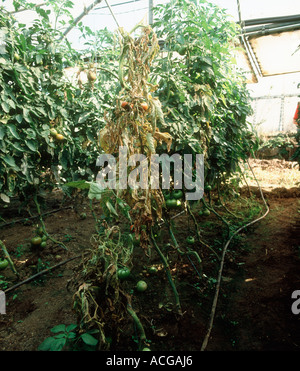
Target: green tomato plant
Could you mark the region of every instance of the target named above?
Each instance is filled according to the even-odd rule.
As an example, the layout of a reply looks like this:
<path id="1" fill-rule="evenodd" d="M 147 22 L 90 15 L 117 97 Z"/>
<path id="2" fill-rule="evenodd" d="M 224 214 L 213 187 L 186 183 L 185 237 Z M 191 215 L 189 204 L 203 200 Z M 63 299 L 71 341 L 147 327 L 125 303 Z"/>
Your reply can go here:
<path id="1" fill-rule="evenodd" d="M 103 112 L 114 104 L 110 87 L 116 83 L 116 79 L 112 79 L 113 69 L 112 56 L 114 52 L 107 53 L 109 36 L 107 31 L 99 32 L 93 36 L 98 46 L 103 45 L 98 51 L 97 58 L 101 58 L 101 69 L 97 70 L 96 57 L 89 57 L 89 44 L 83 53 L 75 52 L 57 29 L 53 28 L 49 21 L 50 10 L 46 11 L 38 10 L 37 18 L 30 27 L 17 22 L 3 7 L 0 18 L 0 26 L 5 34 L 5 50 L 0 56 L 0 108 L 0 191 L 1 201 L 9 202 L 10 198 L 16 196 L 26 199 L 35 193 L 41 193 L 62 185 L 67 181 L 82 179 L 92 180 L 96 171 L 95 163 L 99 152 L 98 139 L 98 132 L 104 124 Z M 88 77 L 86 84 L 80 84 L 77 68 L 83 73 Z M 67 71 L 74 67 L 73 80 L 68 78 Z M 91 72 L 95 73 L 96 80 L 88 79 Z"/>
<path id="2" fill-rule="evenodd" d="M 239 163 L 249 157 L 250 152 L 255 150 L 257 142 L 252 129 L 247 121 L 247 117 L 251 112 L 250 98 L 243 73 L 238 69 L 233 56 L 238 43 L 238 27 L 235 22 L 231 21 L 223 10 L 217 6 L 204 0 L 181 0 L 171 1 L 167 4 L 159 5 L 154 9 L 155 21 L 153 26 L 158 36 L 163 42 L 161 53 L 155 64 L 154 75 L 159 76 L 157 82 L 159 86 L 158 95 L 163 104 L 165 119 L 165 129 L 175 138 L 172 148 L 173 152 L 182 153 L 203 153 L 205 157 L 205 182 L 212 183 L 220 179 L 225 173 L 227 178 L 239 170 Z"/>

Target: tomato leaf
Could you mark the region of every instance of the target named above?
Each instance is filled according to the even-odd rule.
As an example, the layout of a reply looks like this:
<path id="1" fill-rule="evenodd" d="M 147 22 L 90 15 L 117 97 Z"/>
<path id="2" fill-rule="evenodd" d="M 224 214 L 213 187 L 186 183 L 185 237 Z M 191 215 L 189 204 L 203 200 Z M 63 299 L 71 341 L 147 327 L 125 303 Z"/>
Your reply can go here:
<path id="1" fill-rule="evenodd" d="M 11 167 L 15 169 L 19 169 L 18 168 L 13 157 L 9 155 L 7 155 L 3 157 L 4 162 Z"/>
<path id="2" fill-rule="evenodd" d="M 7 125 L 7 126 L 10 132 L 15 139 L 20 139 L 20 137 L 18 133 L 17 134 L 17 130 L 15 126 L 16 125 L 10 124 Z"/>
<path id="3" fill-rule="evenodd" d="M 106 206 L 110 213 L 115 216 L 118 217 L 119 217 L 119 216 L 115 209 L 109 200 L 107 201 L 106 202 Z"/>
<path id="4" fill-rule="evenodd" d="M 43 343 L 39 345 L 38 350 L 41 351 L 49 351 L 52 347 L 55 341 L 55 338 L 53 337 L 48 337 L 50 338 L 46 338 L 43 342 Z"/>
<path id="5" fill-rule="evenodd" d="M 105 190 L 100 184 L 95 182 L 91 182 L 90 185 L 90 187 L 88 197 L 91 199 L 96 198 L 94 199 L 100 200 L 102 196 L 102 194 Z"/>
<path id="6" fill-rule="evenodd" d="M 31 140 L 26 140 L 25 143 L 30 150 L 34 152 L 36 152 L 38 148 L 37 143 L 33 140 L 29 139 Z"/>
<path id="7" fill-rule="evenodd" d="M 1 103 L 2 108 L 5 113 L 9 113 L 10 109 L 10 107 L 8 103 L 4 101 L 4 102 Z"/>
<path id="8" fill-rule="evenodd" d="M 61 351 L 64 346 L 66 343 L 66 338 L 63 338 L 59 339 L 55 339 L 55 340 L 51 345 L 50 350 L 53 351 Z"/>
<path id="9" fill-rule="evenodd" d="M 9 203 L 10 202 L 10 198 L 6 195 L 3 193 L 2 194 L 1 192 L 0 197 L 4 202 Z"/>
<path id="10" fill-rule="evenodd" d="M 60 325 L 55 326 L 49 330 L 53 333 L 55 333 L 64 332 L 66 330 L 66 326 L 64 324 L 60 324 Z"/>
<path id="11" fill-rule="evenodd" d="M 96 339 L 91 335 L 87 333 L 85 333 L 81 335 L 81 338 L 85 344 L 92 346 L 95 346 L 98 342 L 98 340 Z"/>

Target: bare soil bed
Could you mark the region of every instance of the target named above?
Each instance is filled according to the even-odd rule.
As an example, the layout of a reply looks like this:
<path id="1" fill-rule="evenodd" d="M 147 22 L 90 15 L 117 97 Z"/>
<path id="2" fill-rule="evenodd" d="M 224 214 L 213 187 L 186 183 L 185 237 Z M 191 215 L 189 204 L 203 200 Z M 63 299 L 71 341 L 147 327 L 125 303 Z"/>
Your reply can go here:
<path id="1" fill-rule="evenodd" d="M 252 160 L 251 164 L 262 189 L 270 210 L 265 218 L 241 232 L 229 247 L 226 255 L 219 297 L 212 331 L 206 351 L 274 350 L 300 350 L 300 317 L 291 312 L 292 292 L 300 289 L 300 207 L 299 170 L 286 161 L 269 160 Z M 63 205 L 61 195 L 54 193 L 46 202 L 44 211 L 57 211 L 43 216 L 48 233 L 56 239 L 65 243 L 67 250 L 49 241 L 44 251 L 36 252 L 31 249 L 29 242 L 33 235 L 36 219 L 8 224 L 29 215 L 25 211 L 18 212 L 19 203 L 15 202 L 1 214 L 5 221 L 0 230 L 0 238 L 5 244 L 20 275 L 19 281 L 8 267 L 0 273 L 1 290 L 5 290 L 41 270 L 76 256 L 76 258 L 28 283 L 22 285 L 8 293 L 6 315 L 0 315 L 0 351 L 35 351 L 46 338 L 52 335 L 50 329 L 56 325 L 76 323 L 77 319 L 73 308 L 73 292 L 68 285 L 80 260 L 80 255 L 90 247 L 90 238 L 95 232 L 95 223 L 86 203 L 78 204 L 76 212 L 67 201 Z M 203 274 L 200 278 L 197 262 L 180 255 L 173 249 L 167 248 L 168 237 L 163 227 L 160 244 L 168 257 L 172 274 L 180 297 L 183 315 L 179 316 L 174 309 L 174 297 L 158 256 L 153 252 L 148 256 L 138 248 L 134 250 L 133 267 L 130 279 L 124 285 L 124 289 L 132 293 L 132 304 L 144 327 L 152 350 L 167 351 L 199 351 L 206 334 L 219 266 L 211 251 L 203 246 L 199 249 L 203 263 Z M 225 241 L 223 224 L 213 213 L 204 220 L 195 213 L 206 243 L 221 252 Z M 122 321 L 121 337 L 111 346 L 111 350 L 136 351 L 135 330 L 132 322 L 129 318 Z M 184 214 L 174 219 L 177 241 L 184 247 L 186 237 L 194 232 L 194 225 L 188 215 Z M 245 200 L 253 198 L 263 214 L 264 208 L 256 182 L 249 180 L 240 191 L 240 199 Z M 134 287 L 138 278 L 148 282 L 148 289 L 143 293 L 135 293 Z M 235 207 L 236 199 L 226 201 L 226 207 L 234 212 L 242 211 Z M 156 275 L 149 275 L 146 268 L 153 264 L 159 268 Z M 82 211 L 86 212 L 87 218 L 82 220 L 79 216 Z"/>

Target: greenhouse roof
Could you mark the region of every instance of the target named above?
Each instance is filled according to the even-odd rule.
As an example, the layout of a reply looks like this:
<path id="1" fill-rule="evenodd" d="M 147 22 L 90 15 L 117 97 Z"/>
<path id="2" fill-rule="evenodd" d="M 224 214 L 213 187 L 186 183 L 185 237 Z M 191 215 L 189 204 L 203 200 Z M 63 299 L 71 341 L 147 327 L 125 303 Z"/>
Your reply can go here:
<path id="1" fill-rule="evenodd" d="M 241 25 L 242 31 L 240 38 L 244 50 L 240 52 L 239 59 L 239 63 L 248 71 L 248 82 L 257 82 L 258 77 L 263 77 L 300 72 L 300 0 L 287 0 L 283 1 L 279 0 L 214 0 L 213 2 L 223 8 L 227 9 L 228 13 L 232 15 L 235 21 Z"/>
<path id="2" fill-rule="evenodd" d="M 248 82 L 257 82 L 259 77 L 279 75 L 290 73 L 300 72 L 300 0 L 294 0 L 218 0 L 209 1 L 225 9 L 241 27 L 242 31 L 240 37 L 242 49 L 237 56 L 237 64 L 247 71 Z M 113 30 L 119 26 L 130 29 L 143 19 L 146 24 L 150 20 L 149 7 L 168 2 L 167 0 L 86 0 L 81 2 L 75 0 L 72 12 L 74 17 L 79 19 L 94 31 L 106 27 Z M 68 38 L 73 43 L 74 47 L 82 47 L 80 43 L 76 27 L 66 27 Z M 20 20 L 30 20 L 30 11 L 14 14 Z M 12 7 L 12 0 L 5 0 L 4 4 L 6 8 Z M 31 0 L 39 5 L 44 6 L 41 0 Z"/>

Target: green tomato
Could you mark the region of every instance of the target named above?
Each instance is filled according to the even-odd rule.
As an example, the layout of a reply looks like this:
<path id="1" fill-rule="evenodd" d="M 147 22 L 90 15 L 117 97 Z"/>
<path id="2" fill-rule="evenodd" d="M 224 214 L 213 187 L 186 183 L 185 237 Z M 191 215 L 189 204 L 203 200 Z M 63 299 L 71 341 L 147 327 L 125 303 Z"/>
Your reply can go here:
<path id="1" fill-rule="evenodd" d="M 206 208 L 206 209 L 203 210 L 202 215 L 207 216 L 211 215 L 210 214 L 210 210 Z"/>
<path id="2" fill-rule="evenodd" d="M 207 192 L 210 192 L 212 189 L 213 188 L 209 185 L 208 184 L 205 188 L 206 193 Z"/>
<path id="3" fill-rule="evenodd" d="M 189 236 L 188 238 L 187 236 L 186 242 L 189 244 L 194 244 L 195 242 L 195 240 L 193 236 Z"/>
<path id="4" fill-rule="evenodd" d="M 172 192 L 172 196 L 174 199 L 178 199 L 177 200 L 182 198 L 183 196 L 183 192 L 180 190 L 176 190 Z"/>
<path id="5" fill-rule="evenodd" d="M 50 131 L 50 135 L 55 138 L 58 133 L 56 129 L 55 128 L 51 128 Z"/>
<path id="6" fill-rule="evenodd" d="M 141 350 L 143 351 L 151 351 L 151 349 L 146 347 Z"/>
<path id="7" fill-rule="evenodd" d="M 37 229 L 37 233 L 39 236 L 43 236 L 44 232 L 43 233 L 43 229 L 44 228 L 40 227 Z"/>
<path id="8" fill-rule="evenodd" d="M 126 267 L 122 267 L 124 268 L 120 268 L 117 272 L 118 278 L 122 280 L 123 280 L 129 277 L 130 273 L 130 269 Z"/>
<path id="9" fill-rule="evenodd" d="M 46 248 L 47 244 L 46 241 L 42 241 L 40 245 L 41 248 Z"/>
<path id="10" fill-rule="evenodd" d="M 150 268 L 149 266 L 148 272 L 152 274 L 156 274 L 158 270 L 157 269 L 155 266 L 151 266 Z"/>
<path id="11" fill-rule="evenodd" d="M 176 208 L 181 206 L 181 201 L 179 200 L 174 199 L 170 199 L 166 201 L 166 204 L 167 208 Z"/>
<path id="12" fill-rule="evenodd" d="M 42 242 L 43 242 L 47 241 L 48 237 L 45 235 L 43 235 L 42 238 Z"/>
<path id="13" fill-rule="evenodd" d="M 141 280 L 142 281 L 138 281 L 136 287 L 137 291 L 142 292 L 144 292 L 147 288 L 147 283 L 145 281 Z"/>
<path id="14" fill-rule="evenodd" d="M 31 239 L 31 244 L 34 246 L 39 246 L 42 242 L 42 238 L 38 236 L 34 237 Z"/>
<path id="15" fill-rule="evenodd" d="M 9 264 L 7 259 L 2 259 L 4 260 L 0 260 L 0 270 L 4 270 L 8 265 Z"/>
<path id="16" fill-rule="evenodd" d="M 182 56 L 186 54 L 187 49 L 188 48 L 184 46 L 182 47 L 178 50 L 178 53 Z"/>
<path id="17" fill-rule="evenodd" d="M 164 198 L 165 200 L 169 200 L 171 196 L 170 193 L 166 193 L 165 195 L 164 193 Z"/>

